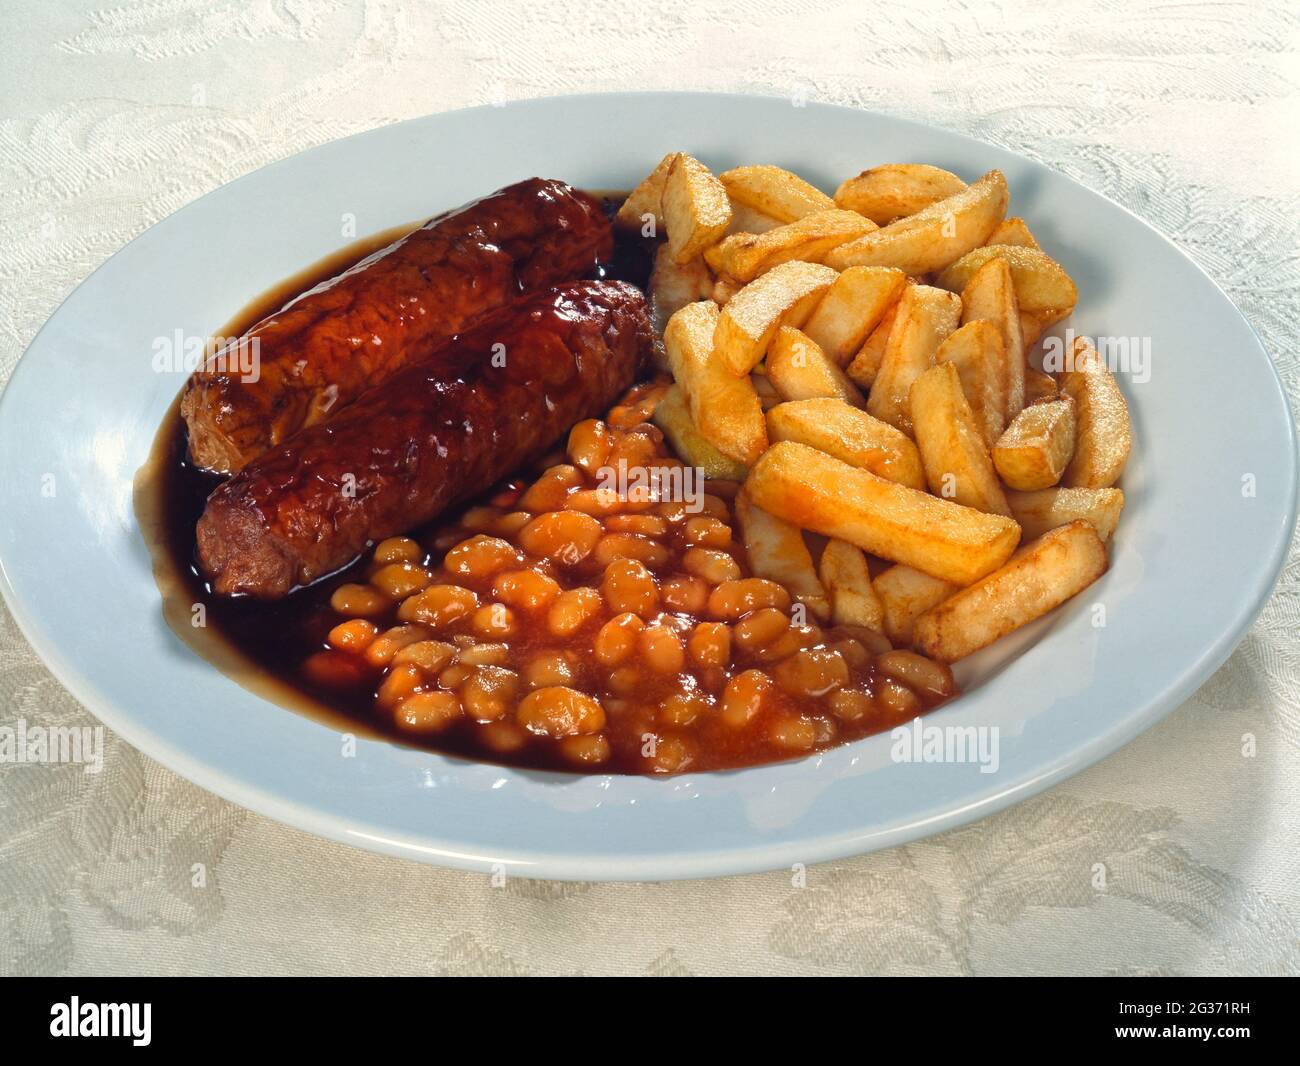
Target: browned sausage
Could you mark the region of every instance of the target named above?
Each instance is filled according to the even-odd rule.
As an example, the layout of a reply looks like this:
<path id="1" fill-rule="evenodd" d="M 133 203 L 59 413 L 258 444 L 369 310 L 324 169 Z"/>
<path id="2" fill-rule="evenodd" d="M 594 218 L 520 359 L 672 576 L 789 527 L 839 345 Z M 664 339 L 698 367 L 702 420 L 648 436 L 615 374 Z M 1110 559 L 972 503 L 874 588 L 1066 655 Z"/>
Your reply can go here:
<path id="1" fill-rule="evenodd" d="M 191 460 L 202 469 L 231 473 L 300 429 L 323 420 L 402 367 L 414 355 L 428 352 L 483 315 L 507 304 L 523 292 L 590 275 L 597 261 L 610 256 L 612 232 L 596 200 L 562 182 L 535 178 L 516 184 L 440 217 L 291 302 L 212 357 L 188 382 L 181 409 L 188 426 Z M 256 356 L 256 374 L 242 374 L 232 354 L 235 345 Z"/>
<path id="2" fill-rule="evenodd" d="M 602 412 L 633 380 L 651 348 L 651 330 L 643 294 L 625 282 L 576 282 L 527 297 L 476 325 L 427 359 L 406 368 L 327 421 L 301 431 L 283 445 L 252 461 L 211 494 L 196 529 L 199 565 L 215 592 L 275 599 L 347 564 L 371 542 L 427 523 L 448 506 L 474 496 L 551 445 L 576 422 Z"/>

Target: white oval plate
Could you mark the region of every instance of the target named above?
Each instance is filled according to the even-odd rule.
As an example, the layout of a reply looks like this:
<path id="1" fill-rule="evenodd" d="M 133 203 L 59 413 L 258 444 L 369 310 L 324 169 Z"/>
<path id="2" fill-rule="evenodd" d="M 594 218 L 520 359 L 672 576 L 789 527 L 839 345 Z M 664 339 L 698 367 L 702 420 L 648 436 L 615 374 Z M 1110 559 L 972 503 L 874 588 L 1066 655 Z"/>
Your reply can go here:
<path id="1" fill-rule="evenodd" d="M 322 836 L 426 862 L 564 879 L 663 879 L 732 874 L 832 859 L 914 839 L 987 815 L 1044 789 L 1117 749 L 1181 702 L 1228 656 L 1271 592 L 1293 528 L 1296 496 L 1295 432 L 1277 376 L 1256 336 L 1220 290 L 1185 256 L 1130 213 L 1041 165 L 952 133 L 854 110 L 760 98 L 695 94 L 621 94 L 550 99 L 431 116 L 330 143 L 248 175 L 180 210 L 114 255 L 67 299 L 31 344 L 0 401 L 2 593 L 28 639 L 70 691 L 124 739 L 185 777 L 239 804 Z M 339 246 L 341 216 L 354 215 L 361 234 L 426 216 L 531 174 L 591 187 L 631 187 L 669 150 L 687 149 L 715 168 L 762 161 L 788 166 L 827 190 L 864 167 L 895 160 L 930 162 L 972 178 L 995 166 L 1007 174 L 1014 208 L 1078 281 L 1082 299 L 1070 324 L 1082 333 L 1151 338 L 1151 380 L 1120 379 L 1134 415 L 1135 451 L 1123 481 L 1128 501 L 1104 579 L 1048 619 L 963 665 L 967 695 L 925 720 L 932 725 L 998 727 L 1000 740 L 996 773 L 971 764 L 894 762 L 887 734 L 801 760 L 734 772 L 651 778 L 552 775 L 460 761 L 365 738 L 346 759 L 336 731 L 250 694 L 190 652 L 164 625 L 147 553 L 132 513 L 132 481 L 183 378 L 151 369 L 155 337 L 208 335 L 254 295 Z"/>

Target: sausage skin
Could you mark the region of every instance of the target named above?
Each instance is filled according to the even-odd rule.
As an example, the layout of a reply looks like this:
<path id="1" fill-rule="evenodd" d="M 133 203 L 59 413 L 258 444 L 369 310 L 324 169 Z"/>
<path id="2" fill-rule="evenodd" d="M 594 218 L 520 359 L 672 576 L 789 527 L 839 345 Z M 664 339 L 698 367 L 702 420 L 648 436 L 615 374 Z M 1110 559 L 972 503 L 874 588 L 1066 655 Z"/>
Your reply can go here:
<path id="1" fill-rule="evenodd" d="M 209 358 L 187 383 L 181 409 L 189 431 L 190 459 L 202 469 L 229 474 L 302 428 L 320 422 L 405 365 L 461 331 L 475 319 L 509 303 L 520 294 L 588 275 L 612 251 L 612 231 L 596 200 L 562 182 L 535 178 L 515 184 L 439 217 L 294 300 Z M 236 354 L 256 356 L 256 374 L 241 375 Z"/>
<path id="2" fill-rule="evenodd" d="M 546 449 L 578 421 L 599 414 L 634 381 L 651 349 L 652 334 L 644 296 L 633 286 L 620 282 L 575 282 L 527 297 L 487 318 L 421 362 L 410 365 L 326 421 L 302 430 L 287 442 L 251 462 L 211 493 L 196 529 L 199 567 L 217 594 L 277 599 L 349 563 L 371 542 L 427 523 L 450 505 L 471 498 Z"/>

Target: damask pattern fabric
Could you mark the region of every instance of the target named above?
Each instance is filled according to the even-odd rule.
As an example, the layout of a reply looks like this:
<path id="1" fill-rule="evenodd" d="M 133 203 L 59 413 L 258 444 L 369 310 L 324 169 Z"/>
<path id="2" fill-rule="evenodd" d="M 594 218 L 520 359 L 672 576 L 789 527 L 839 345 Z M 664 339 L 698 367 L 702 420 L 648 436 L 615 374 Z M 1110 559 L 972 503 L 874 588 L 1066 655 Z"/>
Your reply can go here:
<path id="1" fill-rule="evenodd" d="M 1300 19 L 1291 3 L 1094 4 L 983 2 L 886 6 L 821 0 L 498 4 L 402 0 L 50 1 L 0 11 L 6 50 L 0 69 L 0 380 L 63 297 L 119 246 L 188 201 L 268 162 L 346 134 L 433 111 L 583 90 L 682 89 L 755 92 L 859 106 L 953 128 L 1040 160 L 1118 201 L 1173 238 L 1228 292 L 1265 341 L 1295 405 L 1300 404 L 1296 327 L 1300 317 L 1300 141 Z M 506 880 L 432 868 L 330 844 L 237 808 L 186 782 L 109 735 L 100 775 L 77 766 L 0 768 L 0 973 L 80 973 L 819 974 L 1295 974 L 1300 968 L 1300 563 L 1294 546 L 1278 590 L 1240 648 L 1203 689 L 1156 728 L 1088 772 L 1003 814 L 917 844 L 797 872 L 657 885 L 586 885 Z M 0 608 L 0 721 L 83 726 L 94 721 L 53 679 Z"/>

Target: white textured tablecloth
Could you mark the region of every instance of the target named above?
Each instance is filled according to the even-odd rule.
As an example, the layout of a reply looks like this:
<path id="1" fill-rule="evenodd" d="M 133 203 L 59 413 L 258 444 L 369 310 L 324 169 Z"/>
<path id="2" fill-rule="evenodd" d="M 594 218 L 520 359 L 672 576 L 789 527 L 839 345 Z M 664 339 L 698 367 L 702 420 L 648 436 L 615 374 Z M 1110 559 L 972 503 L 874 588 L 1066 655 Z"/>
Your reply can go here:
<path id="1" fill-rule="evenodd" d="M 479 103 L 581 91 L 680 88 L 794 94 L 931 121 L 1039 159 L 1123 203 L 1173 238 L 1225 288 L 1262 336 L 1298 404 L 1300 28 L 1293 3 L 1055 3 L 875 4 L 844 1 L 421 3 L 392 0 L 259 0 L 255 2 L 12 0 L 0 12 L 0 380 L 63 297 L 105 258 L 152 223 L 222 183 L 309 146 L 395 120 Z M 0 972 L 9 973 L 858 973 L 1296 973 L 1300 967 L 1300 567 L 1294 549 L 1276 594 L 1241 647 L 1201 691 L 1160 725 L 1088 773 L 1001 815 L 924 842 L 809 870 L 802 888 L 787 873 L 664 885 L 577 885 L 516 880 L 494 889 L 483 876 L 420 866 L 327 843 L 221 801 L 109 737 L 104 773 L 87 776 L 80 767 L 0 766 Z M 0 608 L 0 723 L 90 724 L 90 717 L 53 679 Z M 194 863 L 207 868 L 206 888 L 192 887 Z M 1257 737 L 1256 755 L 1243 756 L 1243 734 Z M 1105 890 L 1094 885 L 1096 863 L 1107 867 Z"/>

